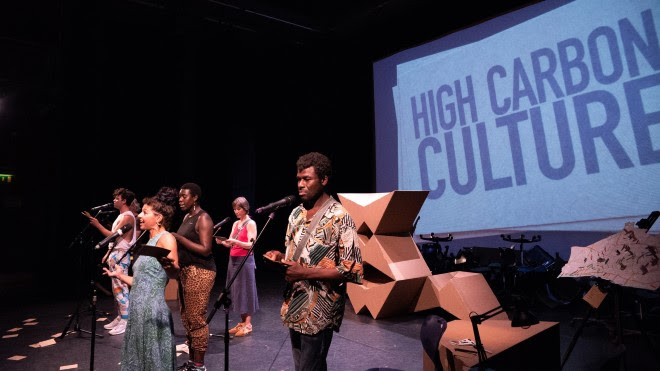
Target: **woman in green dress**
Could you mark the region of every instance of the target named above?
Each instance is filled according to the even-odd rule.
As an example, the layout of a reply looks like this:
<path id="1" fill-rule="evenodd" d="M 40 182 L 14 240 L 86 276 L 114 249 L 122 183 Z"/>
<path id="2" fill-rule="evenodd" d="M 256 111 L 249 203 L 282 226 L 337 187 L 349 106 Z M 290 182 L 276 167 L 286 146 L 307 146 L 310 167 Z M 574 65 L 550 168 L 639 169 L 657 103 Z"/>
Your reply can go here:
<path id="1" fill-rule="evenodd" d="M 120 270 L 111 271 L 104 269 L 108 276 L 117 278 L 131 286 L 130 294 L 132 299 L 122 353 L 121 370 L 175 370 L 176 360 L 171 313 L 165 301 L 164 292 L 169 277 L 176 277 L 178 270 L 178 257 L 176 240 L 167 230 L 175 210 L 166 193 L 162 189 L 155 197 L 144 199 L 142 211 L 138 216 L 140 229 L 148 231 L 150 239 L 147 244 L 170 250 L 162 265 L 156 257 L 139 255 L 133 264 L 133 277 Z"/>

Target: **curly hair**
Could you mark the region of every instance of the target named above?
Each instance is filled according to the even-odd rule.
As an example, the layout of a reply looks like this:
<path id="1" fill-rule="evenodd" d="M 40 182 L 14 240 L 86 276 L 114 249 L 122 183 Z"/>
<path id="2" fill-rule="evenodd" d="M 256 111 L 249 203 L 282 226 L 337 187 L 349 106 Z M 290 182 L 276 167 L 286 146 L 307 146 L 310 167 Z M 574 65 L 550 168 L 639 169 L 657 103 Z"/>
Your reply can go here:
<path id="1" fill-rule="evenodd" d="M 121 196 L 122 199 L 125 200 L 127 205 L 131 205 L 132 203 L 135 199 L 136 198 L 134 193 L 128 189 L 126 188 L 118 188 L 113 191 L 113 197 Z"/>
<path id="2" fill-rule="evenodd" d="M 323 154 L 316 152 L 312 152 L 306 154 L 299 157 L 296 163 L 297 169 L 299 172 L 309 167 L 314 167 L 315 171 L 317 175 L 322 181 L 326 176 L 329 180 L 332 175 L 332 164 L 329 158 Z"/>
<path id="3" fill-rule="evenodd" d="M 148 197 L 143 200 L 143 204 L 151 206 L 154 210 L 163 216 L 163 225 L 165 229 L 169 229 L 176 209 L 176 203 L 178 199 L 178 192 L 176 188 L 163 186 L 153 197 Z"/>

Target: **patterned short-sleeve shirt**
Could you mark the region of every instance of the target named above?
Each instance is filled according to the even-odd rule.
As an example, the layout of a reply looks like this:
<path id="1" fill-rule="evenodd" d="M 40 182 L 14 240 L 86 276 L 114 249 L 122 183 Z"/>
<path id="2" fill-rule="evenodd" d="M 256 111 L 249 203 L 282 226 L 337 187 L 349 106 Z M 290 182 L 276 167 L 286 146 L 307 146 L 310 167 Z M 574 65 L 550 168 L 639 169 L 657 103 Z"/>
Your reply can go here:
<path id="1" fill-rule="evenodd" d="M 332 205 L 328 208 L 311 234 L 298 260 L 302 264 L 309 267 L 330 268 L 337 269 L 343 276 L 345 280 L 303 280 L 294 282 L 287 290 L 281 310 L 281 316 L 285 325 L 294 330 L 303 334 L 312 335 L 328 328 L 338 331 L 342 321 L 345 303 L 346 281 L 361 284 L 363 276 L 363 269 L 358 237 L 354 221 L 340 203 L 333 199 Z M 293 210 L 289 217 L 285 243 L 287 260 L 292 260 L 297 245 L 307 232 L 310 222 L 307 218 L 307 210 L 301 205 Z"/>

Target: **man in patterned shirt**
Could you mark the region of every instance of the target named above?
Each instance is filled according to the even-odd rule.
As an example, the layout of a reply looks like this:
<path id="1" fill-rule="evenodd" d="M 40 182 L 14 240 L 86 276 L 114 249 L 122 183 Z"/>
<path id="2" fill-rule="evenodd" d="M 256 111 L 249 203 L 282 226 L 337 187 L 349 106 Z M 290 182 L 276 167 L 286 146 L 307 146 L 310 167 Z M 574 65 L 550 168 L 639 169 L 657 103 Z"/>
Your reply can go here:
<path id="1" fill-rule="evenodd" d="M 282 321 L 289 328 L 294 361 L 296 370 L 327 370 L 326 359 L 333 335 L 333 331 L 338 331 L 343 318 L 346 288 L 346 282 L 361 283 L 363 275 L 362 261 L 356 228 L 354 222 L 342 205 L 331 197 L 325 190 L 333 169 L 330 160 L 323 154 L 312 152 L 300 157 L 297 162 L 297 185 L 302 204 L 296 207 L 289 216 L 285 241 L 286 253 L 274 250 L 267 252 L 264 256 L 269 259 L 283 264 L 286 268 L 285 276 L 288 286 L 281 312 Z"/>

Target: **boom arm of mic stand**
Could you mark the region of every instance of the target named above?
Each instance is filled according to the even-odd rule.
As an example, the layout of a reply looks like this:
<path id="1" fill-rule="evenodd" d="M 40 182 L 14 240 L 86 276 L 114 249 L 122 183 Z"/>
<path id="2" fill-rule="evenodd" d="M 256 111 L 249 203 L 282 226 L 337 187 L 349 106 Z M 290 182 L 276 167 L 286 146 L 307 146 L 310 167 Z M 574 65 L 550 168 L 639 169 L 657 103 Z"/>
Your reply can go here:
<path id="1" fill-rule="evenodd" d="M 76 242 L 80 242 L 82 239 L 82 237 L 89 228 L 90 227 L 90 223 L 88 223 L 71 242 L 67 248 L 68 249 L 72 248 L 73 246 Z M 100 209 L 95 215 L 94 218 L 96 218 L 100 215 L 101 211 Z"/>

